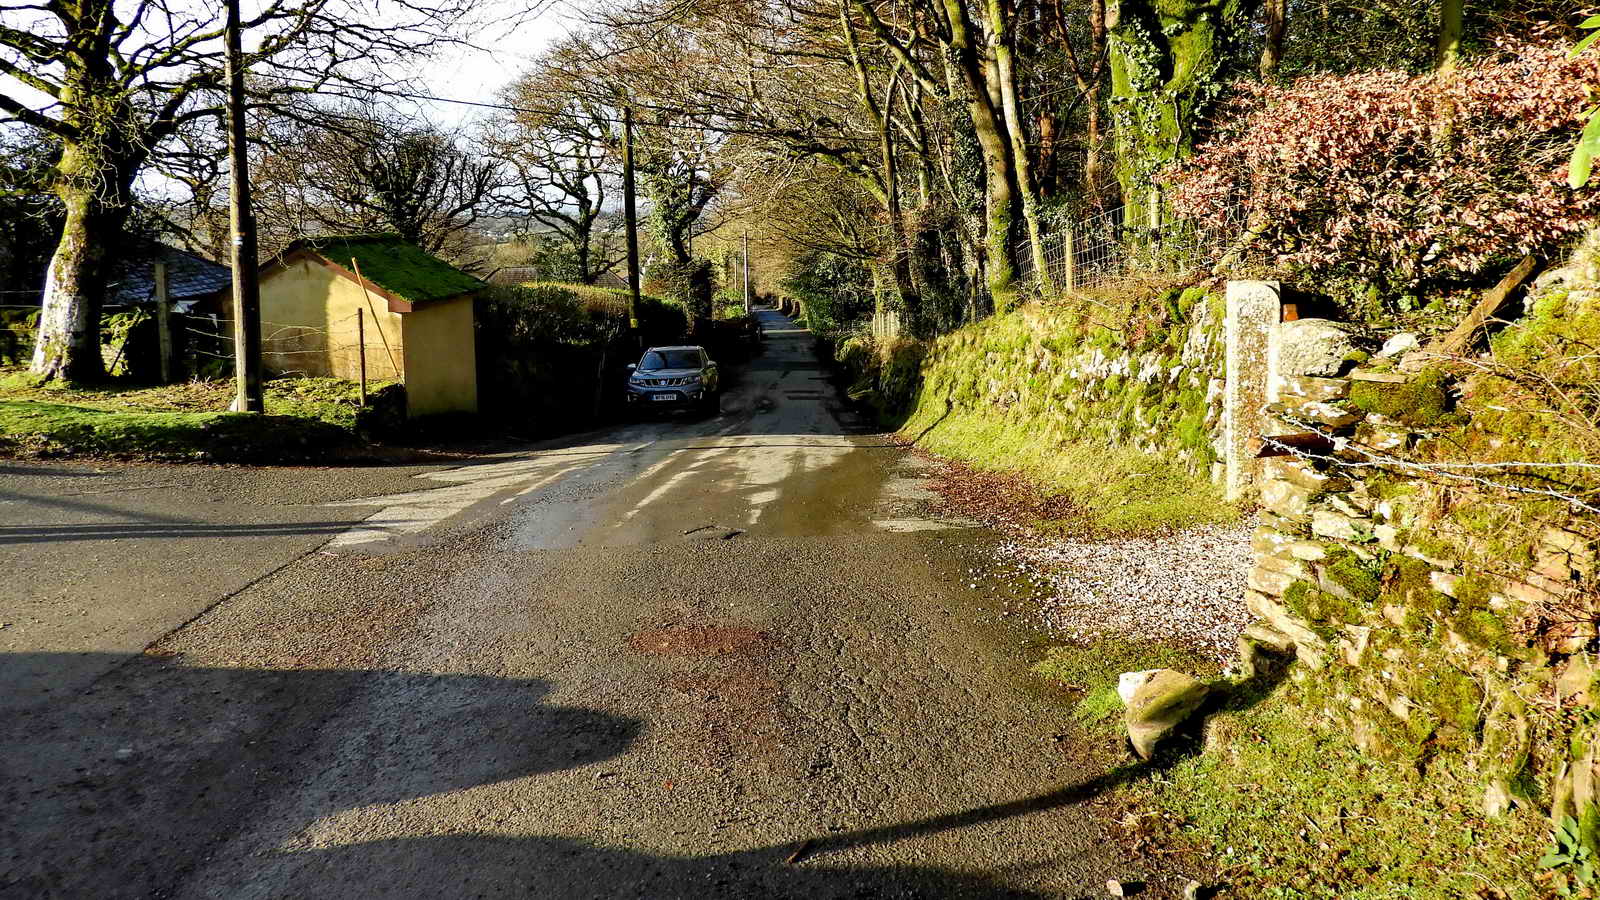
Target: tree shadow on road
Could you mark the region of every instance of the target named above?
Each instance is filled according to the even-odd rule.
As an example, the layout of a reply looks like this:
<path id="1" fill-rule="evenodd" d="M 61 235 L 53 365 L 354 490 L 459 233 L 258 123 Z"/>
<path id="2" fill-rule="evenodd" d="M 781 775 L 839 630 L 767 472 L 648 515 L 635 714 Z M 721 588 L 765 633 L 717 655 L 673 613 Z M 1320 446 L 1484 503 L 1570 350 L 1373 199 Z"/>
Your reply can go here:
<path id="1" fill-rule="evenodd" d="M 180 659 L 143 655 L 97 662 L 114 669 L 85 690 L 16 707 L 0 728 L 0 897 L 135 897 L 179 895 L 301 897 L 661 897 L 924 898 L 1060 896 L 1009 889 L 1001 872 L 956 870 L 931 864 L 884 862 L 886 845 L 1038 813 L 1085 801 L 1136 774 L 1136 766 L 1028 798 L 884 827 L 816 835 L 812 840 L 702 855 L 677 855 L 610 845 L 573 835 L 510 836 L 477 832 L 384 839 L 303 849 L 303 830 L 340 815 L 601 762 L 626 752 L 641 732 L 642 722 L 598 710 L 547 703 L 553 685 L 543 680 L 371 670 L 279 670 L 185 666 Z M 11 675 L 94 654 L 0 654 L 0 683 L 17 683 Z M 226 853 L 230 839 L 244 835 L 267 852 Z M 623 843 L 658 846 L 678 839 L 658 833 L 628 837 Z M 524 810 L 512 819 L 521 827 L 540 827 L 540 815 Z M 895 858 L 920 859 L 920 851 L 895 852 Z M 737 830 L 718 835 L 737 847 Z"/>
<path id="2" fill-rule="evenodd" d="M 883 845 L 1047 811 L 1087 801 L 1124 782 L 1145 775 L 1151 766 L 1138 762 L 1054 791 L 1013 801 L 888 826 L 822 836 L 802 842 L 708 855 L 674 855 L 606 846 L 558 836 L 513 837 L 483 834 L 396 838 L 327 848 L 269 853 L 254 871 L 233 873 L 240 881 L 224 886 L 227 893 L 244 891 L 253 879 L 272 884 L 273 895 L 305 897 L 340 896 L 342 886 L 328 877 L 357 880 L 371 896 L 402 898 L 524 896 L 563 900 L 623 897 L 660 898 L 793 898 L 797 900 L 904 898 L 943 900 L 958 898 L 1041 898 L 1079 895 L 1068 884 L 1028 890 L 1008 883 L 1010 872 L 961 870 L 929 864 L 866 864 L 849 858 L 850 853 Z"/>
<path id="3" fill-rule="evenodd" d="M 111 671 L 82 692 L 9 701 L 0 734 L 0 896 L 101 897 L 164 895 L 170 885 L 245 822 L 267 797 L 291 796 L 301 805 L 292 812 L 303 824 L 357 806 L 389 804 L 585 765 L 617 756 L 635 741 L 642 723 L 596 710 L 545 703 L 553 685 L 541 680 L 369 670 L 208 668 L 186 666 L 176 659 L 141 655 L 88 661 Z M 50 666 L 83 668 L 86 654 L 0 653 L 0 684 L 14 685 Z M 337 729 L 338 743 L 316 740 L 342 710 L 354 710 L 360 727 Z M 326 789 L 293 781 L 303 772 L 334 768 L 343 773 Z"/>
<path id="4" fill-rule="evenodd" d="M 680 856 L 601 846 L 562 837 L 517 838 L 478 834 L 395 839 L 300 852 L 275 853 L 262 860 L 256 877 L 274 886 L 262 896 L 345 897 L 353 884 L 360 884 L 362 896 L 392 898 L 528 897 L 543 900 L 609 900 L 614 897 L 668 900 L 791 898 L 798 900 L 955 900 L 959 898 L 1056 898 L 1078 894 L 1011 888 L 998 875 L 926 865 L 831 864 L 821 859 L 787 864 L 785 852 L 771 849 L 698 856 Z"/>

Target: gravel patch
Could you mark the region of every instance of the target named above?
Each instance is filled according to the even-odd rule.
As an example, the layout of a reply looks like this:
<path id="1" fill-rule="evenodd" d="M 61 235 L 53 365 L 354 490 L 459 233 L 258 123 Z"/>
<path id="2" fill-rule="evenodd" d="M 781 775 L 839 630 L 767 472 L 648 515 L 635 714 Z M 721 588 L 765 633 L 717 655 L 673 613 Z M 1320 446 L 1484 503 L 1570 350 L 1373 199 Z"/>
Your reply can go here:
<path id="1" fill-rule="evenodd" d="M 1010 608 L 1006 616 L 1031 618 L 1046 634 L 1077 643 L 1108 637 L 1179 644 L 1226 661 L 1234 655 L 1237 636 L 1253 618 L 1244 605 L 1253 521 L 1190 528 L 1154 535 L 1094 538 L 1043 534 L 1033 525 L 1043 519 L 1060 525 L 1083 519 L 1066 498 L 1041 496 L 1021 475 L 978 471 L 934 456 L 942 465 L 933 487 L 947 510 L 975 520 L 1008 536 L 995 553 L 993 577 L 1009 581 L 1014 593 L 1026 601 Z"/>
<path id="2" fill-rule="evenodd" d="M 1084 541 L 1067 539 L 1016 538 L 1001 544 L 997 561 L 1031 583 L 1037 592 L 1039 624 L 1050 634 L 1081 643 L 1108 636 L 1180 643 L 1225 659 L 1234 654 L 1236 638 L 1252 618 L 1243 602 L 1250 550 L 1250 524 L 1199 527 L 1157 536 Z"/>

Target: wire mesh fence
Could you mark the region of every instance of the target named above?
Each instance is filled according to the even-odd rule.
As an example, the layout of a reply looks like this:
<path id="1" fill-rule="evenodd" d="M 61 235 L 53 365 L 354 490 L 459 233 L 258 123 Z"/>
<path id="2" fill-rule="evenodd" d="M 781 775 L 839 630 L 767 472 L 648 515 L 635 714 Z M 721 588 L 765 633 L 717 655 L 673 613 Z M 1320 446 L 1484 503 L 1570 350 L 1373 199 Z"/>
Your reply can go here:
<path id="1" fill-rule="evenodd" d="M 394 380 L 402 377 L 402 337 L 388 317 L 358 313 L 311 324 L 262 321 L 261 343 L 263 363 L 272 374 L 329 376 L 355 379 L 363 372 L 373 380 Z M 235 360 L 233 322 L 217 313 L 175 312 L 170 316 L 171 352 L 179 370 L 204 378 L 230 373 Z M 141 306 L 106 314 L 101 321 L 101 351 L 103 363 L 110 374 L 149 378 L 160 368 L 161 342 L 156 315 Z M 31 358 L 40 310 L 39 305 L 0 304 L 0 365 L 23 365 Z"/>
<path id="2" fill-rule="evenodd" d="M 349 377 L 362 370 L 373 379 L 396 379 L 401 377 L 398 342 L 399 336 L 375 316 L 364 316 L 358 313 L 317 325 L 309 325 L 263 321 L 261 339 L 263 363 L 273 374 L 286 374 Z M 217 316 L 191 315 L 183 318 L 182 327 L 188 351 L 198 362 L 223 361 L 231 365 L 234 358 L 232 322 Z"/>
<path id="3" fill-rule="evenodd" d="M 1104 290 L 1128 280 L 1157 276 L 1177 278 L 1216 270 L 1225 262 L 1229 268 L 1244 268 L 1252 262 L 1246 242 L 1240 239 L 1247 233 L 1244 207 L 1236 207 L 1206 223 L 1181 220 L 1166 222 L 1157 227 L 1129 220 L 1127 209 L 1120 207 L 1064 224 L 1041 238 L 1045 269 L 1042 278 L 1029 251 L 1019 254 L 1019 279 L 1042 293 Z"/>

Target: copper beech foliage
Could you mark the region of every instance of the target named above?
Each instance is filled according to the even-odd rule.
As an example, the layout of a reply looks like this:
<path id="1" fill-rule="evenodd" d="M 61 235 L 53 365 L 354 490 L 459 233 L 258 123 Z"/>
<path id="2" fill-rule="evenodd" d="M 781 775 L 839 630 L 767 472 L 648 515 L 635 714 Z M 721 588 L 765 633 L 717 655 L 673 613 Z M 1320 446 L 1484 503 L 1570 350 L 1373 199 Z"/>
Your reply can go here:
<path id="1" fill-rule="evenodd" d="M 1600 193 L 1591 188 L 1575 190 L 1566 185 L 1570 151 L 1583 126 L 1592 87 L 1600 87 L 1600 60 L 1589 54 L 1572 59 L 1564 46 L 1507 43 L 1447 78 L 1385 71 L 1305 77 L 1286 84 L 1240 84 L 1220 111 L 1217 131 L 1191 160 L 1163 174 L 1178 215 L 1219 225 L 1242 205 L 1258 233 L 1259 246 L 1286 274 L 1358 276 L 1389 291 L 1469 277 L 1501 261 L 1528 253 L 1549 255 L 1600 212 Z"/>

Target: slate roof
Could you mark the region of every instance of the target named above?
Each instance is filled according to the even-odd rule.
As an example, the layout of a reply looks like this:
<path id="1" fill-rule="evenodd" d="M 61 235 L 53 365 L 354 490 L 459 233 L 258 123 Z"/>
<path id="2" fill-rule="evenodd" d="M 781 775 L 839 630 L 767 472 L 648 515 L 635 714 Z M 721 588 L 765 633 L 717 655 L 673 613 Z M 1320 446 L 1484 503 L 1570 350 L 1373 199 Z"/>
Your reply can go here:
<path id="1" fill-rule="evenodd" d="M 116 260 L 108 280 L 106 305 L 110 307 L 129 306 L 151 302 L 154 291 L 154 263 L 159 260 L 166 263 L 169 299 L 183 311 L 198 301 L 231 287 L 231 272 L 229 268 L 176 248 L 153 241 L 142 241 L 133 245 L 130 251 Z"/>
<path id="2" fill-rule="evenodd" d="M 484 287 L 484 282 L 459 270 L 392 233 L 362 235 L 333 235 L 299 239 L 284 250 L 284 259 L 298 251 L 312 252 L 352 274 L 358 265 L 362 277 L 399 298 L 415 303 L 445 299 L 476 291 Z"/>

